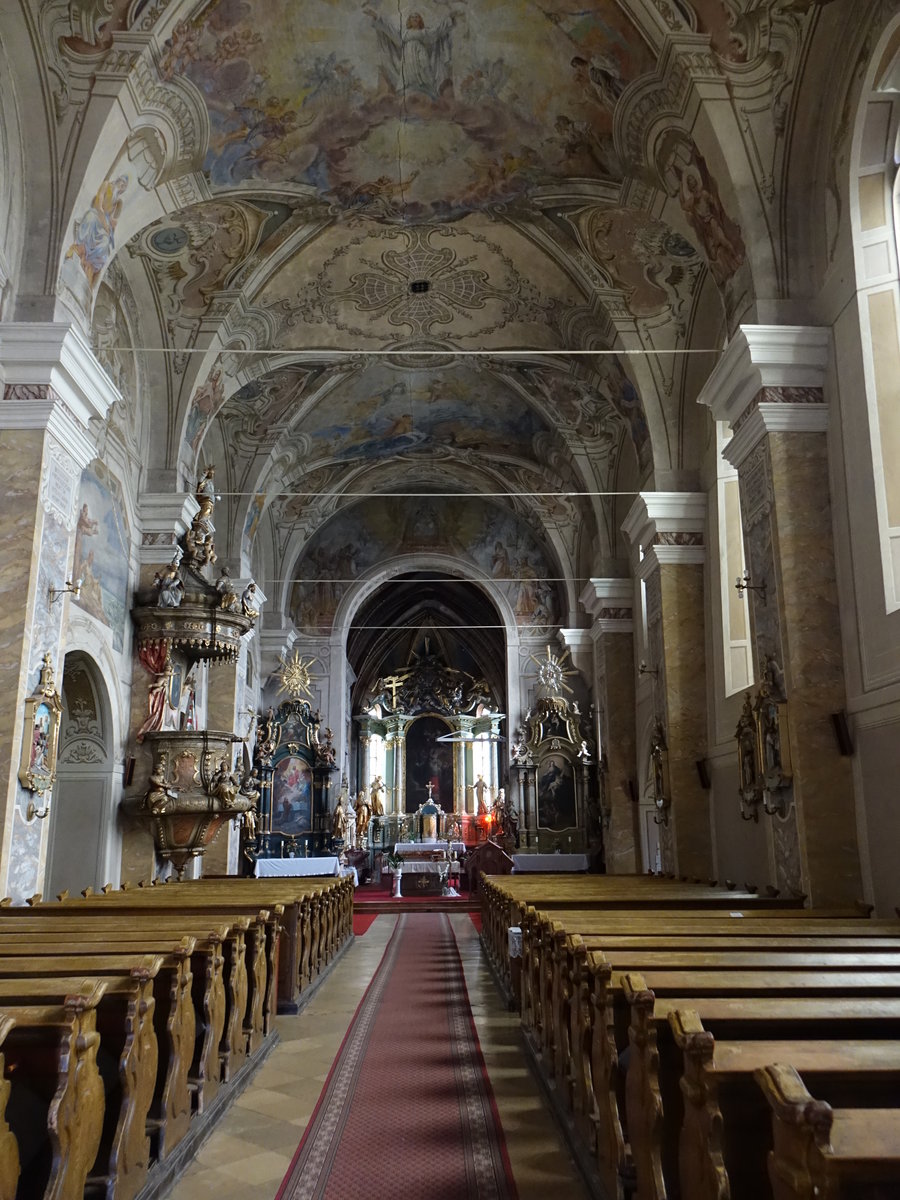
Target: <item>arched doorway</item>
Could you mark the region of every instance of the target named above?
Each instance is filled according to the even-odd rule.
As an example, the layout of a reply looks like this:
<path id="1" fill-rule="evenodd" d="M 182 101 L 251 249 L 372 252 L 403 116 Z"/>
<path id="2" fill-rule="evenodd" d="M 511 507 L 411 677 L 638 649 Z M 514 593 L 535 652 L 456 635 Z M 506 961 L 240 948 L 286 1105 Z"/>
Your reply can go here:
<path id="1" fill-rule="evenodd" d="M 45 892 L 54 896 L 66 889 L 75 896 L 88 885 L 98 888 L 111 880 L 114 865 L 115 824 L 113 810 L 113 780 L 114 762 L 110 707 L 108 693 L 97 666 L 89 656 L 81 652 L 72 652 L 65 657 L 62 685 L 63 711 L 60 732 L 57 777 L 53 797 Z"/>

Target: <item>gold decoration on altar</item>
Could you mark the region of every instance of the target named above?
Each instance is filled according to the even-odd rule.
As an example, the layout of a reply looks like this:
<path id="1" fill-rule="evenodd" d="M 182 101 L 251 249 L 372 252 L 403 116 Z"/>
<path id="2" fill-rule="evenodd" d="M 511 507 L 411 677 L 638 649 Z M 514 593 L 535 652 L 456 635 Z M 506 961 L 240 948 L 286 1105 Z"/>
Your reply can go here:
<path id="1" fill-rule="evenodd" d="M 304 659 L 296 649 L 292 658 L 283 661 L 278 673 L 280 681 L 279 695 L 284 692 L 292 699 L 297 700 L 304 696 L 312 697 L 311 683 L 315 677 L 311 675 L 309 668 L 317 661 L 315 657 Z"/>
<path id="2" fill-rule="evenodd" d="M 546 658 L 539 658 L 534 655 L 528 657 L 537 665 L 539 684 L 551 694 L 558 695 L 563 688 L 571 693 L 573 689 L 564 681 L 566 677 L 577 673 L 574 667 L 565 665 L 570 653 L 568 647 L 560 657 L 554 654 L 548 644 L 546 650 Z"/>

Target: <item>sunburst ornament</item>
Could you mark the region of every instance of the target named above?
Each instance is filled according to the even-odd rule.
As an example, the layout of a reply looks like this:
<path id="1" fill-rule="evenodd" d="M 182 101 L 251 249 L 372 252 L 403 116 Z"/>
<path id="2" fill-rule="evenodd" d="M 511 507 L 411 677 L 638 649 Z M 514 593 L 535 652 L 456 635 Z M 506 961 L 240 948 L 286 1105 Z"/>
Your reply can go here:
<path id="1" fill-rule="evenodd" d="M 558 695 L 562 688 L 571 693 L 573 689 L 564 681 L 566 677 L 577 673 L 574 667 L 565 665 L 570 653 L 568 647 L 560 657 L 554 654 L 548 644 L 546 650 L 546 658 L 539 658 L 533 655 L 528 656 L 538 666 L 538 677 L 540 685 L 551 694 Z"/>
<path id="2" fill-rule="evenodd" d="M 311 684 L 314 678 L 309 669 L 317 660 L 314 656 L 306 660 L 296 649 L 291 658 L 283 661 L 278 673 L 280 681 L 279 695 L 284 692 L 292 699 L 297 700 L 304 696 L 312 697 Z"/>

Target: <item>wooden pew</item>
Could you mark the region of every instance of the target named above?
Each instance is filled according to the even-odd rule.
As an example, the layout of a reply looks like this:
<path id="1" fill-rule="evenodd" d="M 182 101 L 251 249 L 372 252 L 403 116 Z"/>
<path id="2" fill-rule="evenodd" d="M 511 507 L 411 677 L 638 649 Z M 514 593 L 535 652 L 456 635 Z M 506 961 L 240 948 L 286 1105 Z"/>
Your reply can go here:
<path id="1" fill-rule="evenodd" d="M 183 923 L 195 923 L 202 918 L 230 922 L 249 916 L 249 925 L 245 934 L 245 966 L 232 960 L 229 973 L 229 986 L 234 1002 L 226 1027 L 227 1078 L 238 1071 L 246 1059 L 248 1052 L 255 1052 L 265 1036 L 267 1014 L 265 1006 L 270 974 L 274 974 L 280 911 L 261 910 L 252 905 L 231 904 L 219 899 L 212 905 L 202 903 L 188 904 L 179 901 L 173 889 L 157 888 L 140 892 L 117 893 L 58 904 L 37 904 L 27 909 L 3 909 L 3 918 L 20 922 L 58 917 L 61 913 L 121 915 L 136 920 L 149 918 L 155 923 L 164 915 L 174 916 Z"/>
<path id="2" fill-rule="evenodd" d="M 147 1015 L 142 1017 L 141 1037 L 126 1041 L 121 1051 L 120 1070 L 134 1092 L 124 1098 L 120 1120 L 125 1127 L 148 1125 L 156 1130 L 157 1154 L 161 1160 L 167 1157 L 187 1132 L 192 1110 L 188 1076 L 195 1049 L 195 1016 L 191 993 L 192 977 L 189 959 L 194 946 L 189 938 L 165 955 L 128 954 L 122 951 L 107 955 L 0 956 L 0 984 L 11 979 L 16 987 L 24 980 L 113 977 L 105 996 L 124 995 L 132 1020 L 136 1020 L 138 1008 L 151 1015 L 156 1024 L 155 1046 L 151 1044 Z M 114 1039 L 120 1031 L 119 1015 L 105 1026 Z M 148 1002 L 155 992 L 156 1004 Z"/>
<path id="3" fill-rule="evenodd" d="M 794 936 L 798 927 L 805 936 L 811 931 L 819 941 L 837 932 L 859 934 L 859 943 L 869 946 L 873 935 L 893 933 L 900 938 L 900 922 L 873 923 L 856 918 L 838 927 L 832 920 L 804 918 L 799 924 L 790 920 L 791 910 L 755 914 L 750 920 L 716 913 L 697 914 L 674 910 L 638 912 L 623 920 L 616 914 L 603 915 L 598 921 L 595 914 L 574 912 L 559 921 L 555 912 L 538 912 L 529 906 L 523 919 L 522 1015 L 524 1027 L 536 1029 L 545 1048 L 552 1046 L 552 1027 L 542 1028 L 542 1004 L 560 991 L 560 974 L 568 968 L 571 977 L 575 942 L 569 945 L 569 939 L 575 939 L 582 958 L 588 950 L 602 950 L 607 946 L 608 932 L 589 934 L 586 929 L 599 927 L 605 931 L 621 932 L 627 929 L 634 930 L 630 937 L 664 929 L 668 932 L 661 949 L 669 945 L 669 937 L 689 938 L 707 931 L 721 936 L 734 930 L 734 938 L 741 941 L 754 931 L 780 942 L 786 936 Z M 572 989 L 577 988 L 577 979 L 572 978 Z M 635 944 L 644 947 L 647 941 L 641 940 Z M 619 946 L 623 952 L 629 947 Z"/>
<path id="4" fill-rule="evenodd" d="M 900 1073 L 900 1042 L 892 1040 L 716 1040 L 694 1010 L 675 1010 L 669 1014 L 670 1031 L 683 1062 L 680 1084 L 683 1112 L 677 1148 L 679 1196 L 694 1200 L 718 1200 L 724 1194 L 735 1200 L 755 1200 L 768 1194 L 766 1163 L 772 1143 L 771 1120 L 765 1100 L 754 1080 L 754 1073 L 774 1062 L 789 1062 L 820 1098 L 834 1105 L 871 1108 L 897 1102 Z M 672 1179 L 667 1180 L 670 1194 L 678 1194 Z"/>
<path id="5" fill-rule="evenodd" d="M 819 1197 L 823 1200 L 887 1200 L 897 1195 L 900 1176 L 900 1107 L 885 1109 L 832 1110 L 830 1106 L 812 1097 L 794 1068 L 784 1065 L 772 1065 L 756 1072 L 756 1078 L 772 1110 L 774 1150 L 769 1155 L 769 1172 L 774 1200 L 805 1200 L 809 1197 Z"/>
<path id="6" fill-rule="evenodd" d="M 43 1197 L 47 1200 L 83 1200 L 87 1178 L 99 1152 L 104 1122 L 104 1086 L 97 1063 L 100 1036 L 96 1029 L 97 1009 L 107 989 L 107 981 L 76 980 L 30 981 L 26 979 L 0 984 L 0 1016 L 10 1022 L 4 1043 L 9 1100 L 5 1116 L 16 1141 L 20 1167 L 17 1187 L 4 1196 Z M 5 1172 L 11 1171 L 9 1146 L 4 1147 Z"/>
<path id="7" fill-rule="evenodd" d="M 600 1026 L 609 1021 L 610 1002 L 617 990 L 629 1010 L 628 1063 L 624 1086 L 626 1124 L 640 1200 L 661 1200 L 668 1195 L 667 1181 L 674 1186 L 678 1178 L 677 1141 L 681 1122 L 681 1054 L 676 1054 L 667 1019 L 676 998 L 678 1008 L 692 1008 L 714 1036 L 747 1037 L 746 1029 L 736 1036 L 732 1031 L 742 1021 L 747 1025 L 753 1016 L 754 1036 L 776 1040 L 838 1036 L 830 1030 L 823 1035 L 821 1017 L 810 1007 L 818 999 L 829 1002 L 832 1022 L 844 1021 L 855 1039 L 885 1034 L 886 1022 L 893 1033 L 900 1008 L 889 1008 L 887 1018 L 879 1020 L 879 1005 L 896 1005 L 899 999 L 898 978 L 886 977 L 886 973 L 861 974 L 844 979 L 838 971 L 827 978 L 814 972 L 652 972 L 646 979 L 637 973 L 627 973 L 607 984 L 600 981 L 608 965 L 599 971 L 592 1066 L 595 1091 L 604 1083 L 604 1073 L 615 1072 L 613 1059 L 622 1034 L 615 1035 L 615 1020 L 604 1032 Z M 730 1027 L 708 1008 L 705 996 L 735 1006 L 729 1014 Z M 607 1097 L 617 1090 L 615 1081 L 606 1073 Z M 652 979 L 660 994 L 659 998 L 649 986 Z M 680 995 L 673 995 L 677 979 Z M 615 1122 L 616 1112 L 605 1114 Z"/>
<path id="8" fill-rule="evenodd" d="M 39 910 L 46 915 L 33 919 L 0 917 L 0 951 L 16 955 L 23 948 L 42 953 L 97 953 L 99 947 L 131 952 L 164 953 L 173 950 L 182 935 L 194 940 L 194 949 L 191 957 L 197 1038 L 189 1075 L 190 1089 L 196 1093 L 198 1113 L 205 1110 L 222 1082 L 231 1075 L 231 1044 L 235 1037 L 242 1043 L 243 1012 L 246 1008 L 245 936 L 249 921 L 245 918 L 232 918 L 232 923 L 210 927 L 162 914 L 149 914 L 146 920 L 137 921 L 130 916 L 83 915 L 78 921 L 78 942 L 61 940 L 71 938 L 72 912 L 54 914 L 50 908 Z"/>

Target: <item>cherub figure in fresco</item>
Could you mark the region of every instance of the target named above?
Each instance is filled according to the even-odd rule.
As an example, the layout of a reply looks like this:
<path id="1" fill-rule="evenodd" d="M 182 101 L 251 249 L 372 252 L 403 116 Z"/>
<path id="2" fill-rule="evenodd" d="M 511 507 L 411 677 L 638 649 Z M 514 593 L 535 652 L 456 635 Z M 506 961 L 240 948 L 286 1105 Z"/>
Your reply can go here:
<path id="1" fill-rule="evenodd" d="M 710 174 L 705 161 L 694 146 L 690 162 L 682 169 L 676 165 L 675 172 L 679 185 L 679 202 L 706 255 L 714 279 L 721 287 L 731 278 L 745 261 L 746 251 L 740 228 L 726 213 L 720 198 L 717 184 Z"/>
<path id="2" fill-rule="evenodd" d="M 362 11 L 372 19 L 385 63 L 383 73 L 391 89 L 399 93 L 413 91 L 421 93 L 435 100 L 452 88 L 451 60 L 452 46 L 451 32 L 461 10 L 453 10 L 432 30 L 427 29 L 422 15 L 417 12 L 410 13 L 403 28 L 399 31 L 377 14 L 373 8 L 366 6 Z"/>
<path id="3" fill-rule="evenodd" d="M 163 79 L 170 80 L 177 74 L 184 74 L 191 64 L 200 59 L 200 42 L 201 26 L 192 24 L 191 20 L 181 20 L 175 26 L 171 36 L 165 43 L 160 63 L 160 73 Z"/>
<path id="4" fill-rule="evenodd" d="M 123 207 L 123 196 L 128 184 L 127 176 L 119 176 L 113 180 L 107 180 L 101 185 L 90 207 L 74 227 L 74 240 L 66 254 L 66 260 L 77 256 L 91 289 L 111 257 L 115 248 L 114 236 L 116 226 Z"/>
<path id="5" fill-rule="evenodd" d="M 233 142 L 242 142 L 246 148 L 244 157 L 252 161 L 257 167 L 270 163 L 284 163 L 287 158 L 286 140 L 291 133 L 302 125 L 292 99 L 271 96 L 263 101 L 251 97 L 235 110 L 241 118 L 240 126 L 225 135 L 221 141 L 221 149 Z"/>

